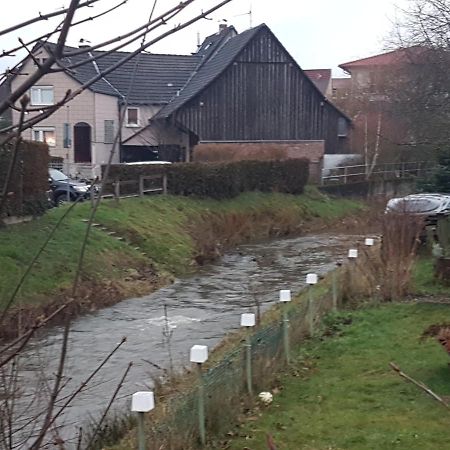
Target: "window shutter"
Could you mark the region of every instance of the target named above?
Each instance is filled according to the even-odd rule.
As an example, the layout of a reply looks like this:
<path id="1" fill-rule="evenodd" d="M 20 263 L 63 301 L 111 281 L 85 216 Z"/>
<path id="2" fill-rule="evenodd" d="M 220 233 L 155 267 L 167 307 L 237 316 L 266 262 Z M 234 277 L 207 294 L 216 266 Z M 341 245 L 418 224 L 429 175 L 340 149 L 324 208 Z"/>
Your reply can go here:
<path id="1" fill-rule="evenodd" d="M 71 146 L 71 136 L 70 131 L 71 131 L 69 123 L 64 123 L 63 126 L 63 147 L 66 148 L 70 148 Z"/>
<path id="2" fill-rule="evenodd" d="M 114 141 L 114 120 L 104 120 L 104 143 L 108 144 L 112 144 Z"/>

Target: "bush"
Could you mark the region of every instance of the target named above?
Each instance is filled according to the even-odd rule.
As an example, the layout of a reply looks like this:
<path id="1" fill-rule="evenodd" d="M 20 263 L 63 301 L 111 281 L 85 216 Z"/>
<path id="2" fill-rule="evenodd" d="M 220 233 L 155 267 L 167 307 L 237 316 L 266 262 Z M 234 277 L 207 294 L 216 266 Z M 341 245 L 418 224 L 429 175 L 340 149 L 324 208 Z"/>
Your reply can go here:
<path id="1" fill-rule="evenodd" d="M 249 160 L 224 163 L 183 163 L 159 166 L 149 165 L 111 165 L 110 180 L 137 180 L 140 175 L 166 174 L 167 178 L 168 193 L 175 195 L 205 197 L 220 199 L 232 198 L 246 191 L 275 192 L 295 194 L 301 194 L 308 180 L 309 172 L 309 161 L 305 159 L 292 159 L 280 161 L 261 161 Z"/>
<path id="2" fill-rule="evenodd" d="M 47 145 L 39 143 L 23 141 L 20 146 L 19 153 L 7 195 L 8 196 L 4 216 L 29 215 L 36 215 L 41 214 L 48 208 L 47 195 L 46 193 L 49 188 L 48 183 L 48 169 L 49 157 Z M 13 147 L 9 145 L 4 147 L 0 148 L 0 187 L 2 190 L 13 152 Z"/>

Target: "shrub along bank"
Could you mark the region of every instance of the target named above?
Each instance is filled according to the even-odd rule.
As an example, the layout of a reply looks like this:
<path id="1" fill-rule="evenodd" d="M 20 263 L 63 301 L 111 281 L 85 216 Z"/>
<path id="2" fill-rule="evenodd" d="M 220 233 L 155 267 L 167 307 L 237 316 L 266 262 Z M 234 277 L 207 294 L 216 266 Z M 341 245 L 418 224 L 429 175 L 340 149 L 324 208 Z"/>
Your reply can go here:
<path id="1" fill-rule="evenodd" d="M 117 205 L 112 201 L 103 202 L 97 214 L 97 222 L 103 226 L 93 228 L 86 255 L 78 308 L 89 310 L 134 295 L 147 293 L 168 276 L 184 274 L 195 269 L 196 265 L 217 256 L 225 250 L 237 244 L 253 240 L 301 233 L 321 223 L 326 224 L 361 210 L 361 203 L 343 199 L 332 200 L 309 188 L 303 196 L 280 194 L 248 193 L 226 201 L 168 196 L 128 199 Z M 89 213 L 90 204 L 85 203 L 76 206 L 60 227 L 21 288 L 15 310 L 20 306 L 25 317 L 24 322 L 33 317 L 32 311 L 48 312 L 65 298 L 74 276 L 82 240 L 86 227 L 85 220 Z M 23 272 L 46 238 L 51 229 L 67 208 L 63 207 L 51 211 L 33 222 L 0 230 L 0 308 L 4 307 Z"/>
<path id="2" fill-rule="evenodd" d="M 186 163 L 160 166 L 150 165 L 112 165 L 109 180 L 136 180 L 142 175 L 146 176 L 163 173 L 167 175 L 167 181 L 168 192 L 173 195 L 192 196 L 203 198 L 226 199 L 233 198 L 241 193 L 254 191 L 265 192 L 276 192 L 294 194 L 302 194 L 308 180 L 309 174 L 309 161 L 305 159 L 293 159 L 281 161 L 259 161 L 253 160 L 216 163 Z"/>
<path id="3" fill-rule="evenodd" d="M 14 167 L 7 195 L 6 207 L 2 216 L 33 215 L 42 214 L 47 208 L 47 199 L 46 192 L 49 188 L 48 183 L 48 164 L 49 160 L 48 147 L 46 144 L 25 141 L 20 144 L 18 151 L 17 161 Z M 4 147 L 0 147 L 0 195 L 3 188 L 13 154 L 13 146 L 9 145 Z"/>

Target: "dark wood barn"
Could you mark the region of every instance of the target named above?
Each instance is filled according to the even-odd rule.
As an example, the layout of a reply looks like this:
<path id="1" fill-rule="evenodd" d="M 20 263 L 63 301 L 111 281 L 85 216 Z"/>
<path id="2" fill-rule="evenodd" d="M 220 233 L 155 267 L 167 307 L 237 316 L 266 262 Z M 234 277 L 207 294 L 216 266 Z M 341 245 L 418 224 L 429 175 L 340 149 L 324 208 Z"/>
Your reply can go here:
<path id="1" fill-rule="evenodd" d="M 205 42 L 198 52 L 204 59 L 182 91 L 157 114 L 156 118 L 177 125 L 194 133 L 200 141 L 249 141 L 268 140 L 272 141 L 325 140 L 325 153 L 345 153 L 347 137 L 350 119 L 324 97 L 266 25 L 262 25 L 239 34 L 230 34 L 230 27 L 222 30 L 222 39 L 216 38 L 209 43 Z"/>

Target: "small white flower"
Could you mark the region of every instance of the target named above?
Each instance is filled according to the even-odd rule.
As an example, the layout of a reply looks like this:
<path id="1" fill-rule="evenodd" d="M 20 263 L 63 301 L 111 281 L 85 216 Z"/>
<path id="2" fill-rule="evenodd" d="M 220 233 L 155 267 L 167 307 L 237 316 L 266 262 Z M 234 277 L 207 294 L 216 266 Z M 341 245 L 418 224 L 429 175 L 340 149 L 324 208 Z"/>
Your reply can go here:
<path id="1" fill-rule="evenodd" d="M 273 395 L 269 392 L 262 392 L 258 394 L 258 397 L 263 404 L 268 405 L 273 402 Z"/>

